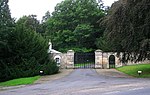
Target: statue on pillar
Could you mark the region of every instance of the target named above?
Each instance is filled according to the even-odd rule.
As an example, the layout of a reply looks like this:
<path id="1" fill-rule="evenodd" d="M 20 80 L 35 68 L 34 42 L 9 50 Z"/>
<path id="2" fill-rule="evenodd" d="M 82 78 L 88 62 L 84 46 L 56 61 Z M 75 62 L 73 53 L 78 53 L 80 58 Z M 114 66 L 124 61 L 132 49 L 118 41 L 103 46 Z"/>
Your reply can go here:
<path id="1" fill-rule="evenodd" d="M 50 38 L 49 41 L 49 51 L 52 50 L 52 44 Z"/>

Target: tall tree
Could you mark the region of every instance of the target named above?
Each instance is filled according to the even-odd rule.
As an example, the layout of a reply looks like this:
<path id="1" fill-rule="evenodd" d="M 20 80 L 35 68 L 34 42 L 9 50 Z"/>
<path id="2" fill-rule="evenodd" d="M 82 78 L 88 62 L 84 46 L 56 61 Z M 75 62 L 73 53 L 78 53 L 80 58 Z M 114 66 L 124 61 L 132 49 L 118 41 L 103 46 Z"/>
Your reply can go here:
<path id="1" fill-rule="evenodd" d="M 7 60 L 6 60 L 10 55 L 8 52 L 12 50 L 10 49 L 8 44 L 9 36 L 8 36 L 13 30 L 14 26 L 14 22 L 12 18 L 11 17 L 11 16 L 8 4 L 8 0 L 0 0 L 0 71 L 2 71 L 4 69 L 3 64 L 8 64 Z M 0 76 L 2 76 L 2 74 L 4 73 L 0 72 Z"/>
<path id="2" fill-rule="evenodd" d="M 9 55 L 7 53 L 9 49 L 9 47 L 7 43 L 9 39 L 8 35 L 12 32 L 14 27 L 12 26 L 14 26 L 14 22 L 12 18 L 11 17 L 11 16 L 8 4 L 8 0 L 0 0 L 0 66 L 2 62 L 1 60 L 7 58 Z"/>
<path id="3" fill-rule="evenodd" d="M 9 12 L 8 0 L 0 0 L 0 82 L 3 81 L 20 77 L 28 77 L 32 76 L 39 75 L 39 70 L 43 70 L 44 72 L 44 74 L 52 74 L 57 72 L 58 70 L 58 68 L 54 62 L 49 58 L 49 54 L 47 53 L 48 45 L 47 41 L 41 36 L 38 33 L 34 32 L 37 28 L 38 27 L 34 25 L 39 25 L 38 21 L 35 18 L 34 20 L 34 16 L 25 17 L 16 22 L 18 23 L 14 25 L 14 21 L 11 17 L 10 10 Z"/>
<path id="4" fill-rule="evenodd" d="M 66 0 L 56 5 L 55 10 L 52 14 L 51 18 L 46 22 L 47 26 L 47 34 L 54 44 L 54 48 L 58 49 L 59 50 L 63 48 L 69 49 L 76 48 L 86 48 L 90 50 L 92 49 L 96 49 L 95 42 L 95 38 L 102 36 L 97 34 L 103 34 L 103 30 L 101 29 L 99 29 L 99 25 L 98 25 L 97 21 L 105 15 L 105 13 L 101 7 L 102 5 L 99 6 L 98 2 L 95 0 Z"/>
<path id="5" fill-rule="evenodd" d="M 11 16 L 8 4 L 8 0 L 0 0 L 0 41 L 4 40 L 6 37 L 7 39 L 6 35 L 7 37 L 7 33 L 12 31 L 12 26 L 13 28 L 14 21 L 11 17 Z"/>
<path id="6" fill-rule="evenodd" d="M 45 16 L 43 16 L 42 21 L 42 22 L 46 22 L 51 16 L 50 12 L 48 10 L 45 14 Z"/>
<path id="7" fill-rule="evenodd" d="M 30 15 L 28 16 L 24 16 L 22 17 L 16 22 L 17 26 L 24 27 L 26 27 L 23 29 L 26 29 L 37 32 L 37 33 L 41 33 L 42 31 L 40 30 L 42 30 L 40 26 L 40 22 L 36 19 L 36 15 Z"/>
<path id="8" fill-rule="evenodd" d="M 133 57 L 138 61 L 146 59 L 144 58 L 149 58 L 150 54 L 150 31 L 149 33 L 150 27 L 150 2 L 147 0 L 120 0 L 116 2 L 115 2 L 110 9 L 108 14 L 103 21 L 107 27 L 105 32 L 107 39 L 107 41 L 112 48 L 113 51 L 122 52 L 124 52 L 126 56 L 127 59 L 130 59 L 128 58 L 133 56 L 132 55 L 137 56 L 138 57 Z"/>
<path id="9" fill-rule="evenodd" d="M 7 58 L 4 59 L 4 56 L 0 61 L 2 62 L 0 66 L 1 70 L 0 75 L 0 81 L 4 81 L 16 78 L 25 77 L 29 77 L 37 75 L 39 75 L 39 71 L 42 70 L 44 71 L 44 74 L 53 74 L 57 72 L 58 70 L 58 68 L 52 59 L 49 58 L 49 54 L 47 53 L 48 47 L 48 43 L 42 36 L 35 32 L 24 28 L 27 28 L 25 27 L 21 27 L 17 25 L 16 24 L 16 29 L 10 34 L 9 35 L 9 39 L 7 43 L 8 43 L 10 51 L 6 52 Z M 5 53 L 4 51 L 3 53 Z"/>

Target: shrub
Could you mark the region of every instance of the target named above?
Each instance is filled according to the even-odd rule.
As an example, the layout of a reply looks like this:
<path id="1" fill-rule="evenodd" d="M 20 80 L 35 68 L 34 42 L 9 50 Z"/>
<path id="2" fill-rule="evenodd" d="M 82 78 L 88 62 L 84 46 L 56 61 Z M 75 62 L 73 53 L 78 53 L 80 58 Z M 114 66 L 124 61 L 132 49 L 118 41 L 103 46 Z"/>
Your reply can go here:
<path id="1" fill-rule="evenodd" d="M 16 78 L 25 77 L 29 77 L 34 76 L 39 74 L 39 71 L 43 69 L 44 70 L 44 74 L 53 74 L 58 72 L 58 68 L 54 62 L 50 59 L 48 54 L 47 52 L 48 48 L 48 44 L 44 38 L 40 35 L 35 32 L 24 28 L 25 27 L 16 26 L 16 30 L 12 32 L 10 32 L 7 40 L 8 40 L 6 44 L 7 44 L 7 49 L 4 50 L 6 51 L 1 51 L 6 54 L 2 56 L 4 57 L 0 59 L 0 71 L 1 69 L 0 76 L 0 81 L 4 81 Z M 6 52 L 7 50 L 7 54 Z"/>

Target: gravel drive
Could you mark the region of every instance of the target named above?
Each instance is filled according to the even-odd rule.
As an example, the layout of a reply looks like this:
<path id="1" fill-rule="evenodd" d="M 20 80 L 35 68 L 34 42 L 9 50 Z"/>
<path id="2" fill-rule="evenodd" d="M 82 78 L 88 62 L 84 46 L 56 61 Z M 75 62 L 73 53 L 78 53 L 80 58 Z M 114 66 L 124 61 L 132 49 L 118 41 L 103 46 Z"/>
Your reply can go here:
<path id="1" fill-rule="evenodd" d="M 113 70 L 109 72 L 109 76 L 107 75 L 109 70 L 103 71 L 98 71 L 94 69 L 75 69 L 73 72 L 65 77 L 60 78 L 52 81 L 48 81 L 48 79 L 46 82 L 34 84 L 32 85 L 28 85 L 20 88 L 12 89 L 0 92 L 0 95 L 128 95 L 134 95 L 132 94 L 139 95 L 149 95 L 148 93 L 150 93 L 150 79 L 134 78 L 126 76 L 127 77 L 123 77 L 124 75 L 120 73 L 117 74 L 117 71 Z M 105 75 L 104 73 L 107 71 L 107 72 Z M 111 77 L 111 73 L 112 71 L 112 75 Z M 141 93 L 139 92 L 137 91 L 141 91 Z M 138 94 L 135 93 L 138 92 Z"/>

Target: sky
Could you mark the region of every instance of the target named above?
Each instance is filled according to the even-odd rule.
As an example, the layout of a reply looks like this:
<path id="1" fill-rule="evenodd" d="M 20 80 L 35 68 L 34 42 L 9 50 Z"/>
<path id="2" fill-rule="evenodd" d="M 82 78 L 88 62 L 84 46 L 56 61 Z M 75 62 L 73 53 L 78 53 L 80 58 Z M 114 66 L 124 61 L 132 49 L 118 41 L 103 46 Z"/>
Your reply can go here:
<path id="1" fill-rule="evenodd" d="M 40 20 L 41 20 L 43 16 L 44 16 L 47 11 L 50 11 L 51 14 L 54 10 L 54 6 L 55 7 L 57 3 L 60 3 L 65 0 L 9 0 L 9 7 L 11 12 L 11 16 L 14 18 L 18 19 L 23 16 L 26 15 L 27 15 L 27 16 L 32 14 L 37 15 L 37 19 Z M 111 6 L 111 5 L 114 1 L 118 1 L 116 0 L 103 0 L 105 6 Z"/>

